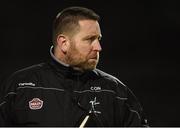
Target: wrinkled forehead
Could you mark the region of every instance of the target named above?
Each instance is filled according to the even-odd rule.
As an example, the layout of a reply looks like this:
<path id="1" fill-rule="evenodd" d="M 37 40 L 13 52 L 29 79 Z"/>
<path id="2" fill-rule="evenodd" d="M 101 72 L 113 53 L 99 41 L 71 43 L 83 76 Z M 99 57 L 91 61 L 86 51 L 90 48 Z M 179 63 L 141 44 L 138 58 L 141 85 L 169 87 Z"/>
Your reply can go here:
<path id="1" fill-rule="evenodd" d="M 86 34 L 99 35 L 100 37 L 101 33 L 100 26 L 98 22 L 99 21 L 91 20 L 80 20 L 79 22 L 80 28 L 80 32 L 85 34 L 86 32 Z"/>

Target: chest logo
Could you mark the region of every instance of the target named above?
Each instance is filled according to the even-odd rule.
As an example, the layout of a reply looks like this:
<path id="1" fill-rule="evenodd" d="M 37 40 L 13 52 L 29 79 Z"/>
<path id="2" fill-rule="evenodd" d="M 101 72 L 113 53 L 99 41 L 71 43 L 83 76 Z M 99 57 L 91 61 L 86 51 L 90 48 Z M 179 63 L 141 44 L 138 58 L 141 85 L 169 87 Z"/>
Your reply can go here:
<path id="1" fill-rule="evenodd" d="M 99 105 L 100 103 L 99 101 L 98 103 L 95 96 L 94 100 L 92 100 L 89 102 L 91 105 L 91 111 L 90 109 L 89 113 L 92 113 L 97 114 L 95 113 L 101 114 L 101 112 L 96 110 L 96 105 Z"/>
<path id="2" fill-rule="evenodd" d="M 37 110 L 42 108 L 43 104 L 43 101 L 38 98 L 34 98 L 30 101 L 29 102 L 29 108 L 33 110 Z"/>

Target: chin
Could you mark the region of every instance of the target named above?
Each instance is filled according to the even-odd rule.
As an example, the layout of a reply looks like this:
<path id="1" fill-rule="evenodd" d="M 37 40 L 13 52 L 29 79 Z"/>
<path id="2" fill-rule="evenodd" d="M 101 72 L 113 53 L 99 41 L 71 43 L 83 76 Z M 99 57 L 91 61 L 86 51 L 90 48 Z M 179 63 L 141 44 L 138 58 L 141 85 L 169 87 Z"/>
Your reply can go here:
<path id="1" fill-rule="evenodd" d="M 84 67 L 86 71 L 87 70 L 94 70 L 96 68 L 97 64 L 98 63 L 91 63 L 89 64 Z"/>

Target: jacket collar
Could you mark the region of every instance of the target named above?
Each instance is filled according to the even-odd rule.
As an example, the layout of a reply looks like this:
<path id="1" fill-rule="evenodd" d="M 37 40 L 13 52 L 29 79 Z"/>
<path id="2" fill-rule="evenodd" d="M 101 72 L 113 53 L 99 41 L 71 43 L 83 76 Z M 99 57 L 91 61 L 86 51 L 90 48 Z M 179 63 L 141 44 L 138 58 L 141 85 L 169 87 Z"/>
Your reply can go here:
<path id="1" fill-rule="evenodd" d="M 50 57 L 51 59 L 50 64 L 58 74 L 59 75 L 70 78 L 75 78 L 79 77 L 80 79 L 80 77 L 84 79 L 88 79 L 87 78 L 89 79 L 89 77 L 93 77 L 97 75 L 95 72 L 95 70 L 91 71 L 87 71 L 83 72 L 73 69 L 70 65 L 64 63 L 56 58 L 53 53 L 53 46 L 51 46 L 50 51 Z"/>
<path id="2" fill-rule="evenodd" d="M 50 50 L 50 54 L 51 58 L 60 64 L 66 67 L 69 67 L 69 64 L 65 64 L 65 63 L 57 59 L 54 55 L 53 50 L 53 46 L 51 46 Z"/>

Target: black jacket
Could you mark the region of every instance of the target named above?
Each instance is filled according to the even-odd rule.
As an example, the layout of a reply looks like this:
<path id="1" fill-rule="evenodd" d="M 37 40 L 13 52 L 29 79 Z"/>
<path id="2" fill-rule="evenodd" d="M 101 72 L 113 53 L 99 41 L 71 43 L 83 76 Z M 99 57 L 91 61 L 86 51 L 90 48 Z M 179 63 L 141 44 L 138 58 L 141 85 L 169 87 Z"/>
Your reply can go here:
<path id="1" fill-rule="evenodd" d="M 0 126 L 79 126 L 87 115 L 90 115 L 85 126 L 147 126 L 147 121 L 144 117 L 142 108 L 134 95 L 127 86 L 126 86 L 116 78 L 106 73 L 97 69 L 90 71 L 82 73 L 72 69 L 71 67 L 67 67 L 62 65 L 52 58 L 50 62 L 40 64 L 32 66 L 22 70 L 16 72 L 5 82 L 3 92 L 4 98 L 1 98 L 0 103 Z"/>

